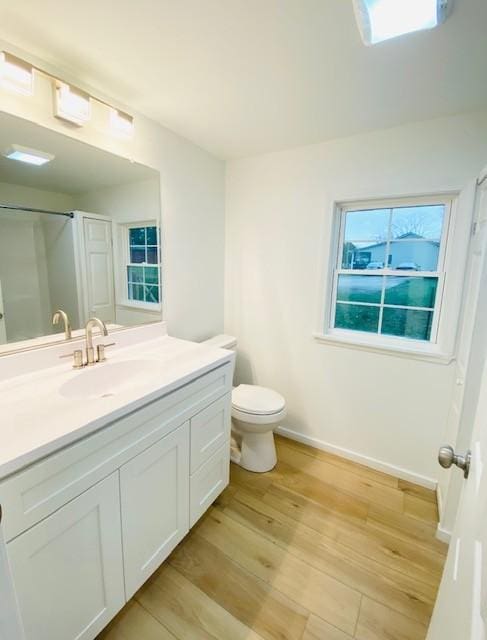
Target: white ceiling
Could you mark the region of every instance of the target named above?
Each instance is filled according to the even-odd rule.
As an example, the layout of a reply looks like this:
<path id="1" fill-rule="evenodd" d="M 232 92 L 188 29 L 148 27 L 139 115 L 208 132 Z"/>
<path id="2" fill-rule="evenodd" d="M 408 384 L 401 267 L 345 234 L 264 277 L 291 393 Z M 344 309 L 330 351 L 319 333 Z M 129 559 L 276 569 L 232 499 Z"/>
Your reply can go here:
<path id="1" fill-rule="evenodd" d="M 23 0 L 19 2 L 0 0 L 0 37 L 52 63 L 64 67 L 88 83 L 222 157 L 242 156 L 290 147 L 422 119 L 482 108 L 487 105 L 487 0 L 454 0 L 454 13 L 444 25 L 434 31 L 418 33 L 368 48 L 362 45 L 353 14 L 351 0 L 87 0 Z"/>
<path id="2" fill-rule="evenodd" d="M 50 191 L 72 194 L 82 193 L 112 186 L 149 179 L 159 175 L 155 170 L 101 150 L 22 119 L 0 112 L 0 182 L 12 183 Z M 5 158 L 2 154 L 12 143 L 42 151 L 55 155 L 54 160 L 42 166 L 34 166 Z"/>

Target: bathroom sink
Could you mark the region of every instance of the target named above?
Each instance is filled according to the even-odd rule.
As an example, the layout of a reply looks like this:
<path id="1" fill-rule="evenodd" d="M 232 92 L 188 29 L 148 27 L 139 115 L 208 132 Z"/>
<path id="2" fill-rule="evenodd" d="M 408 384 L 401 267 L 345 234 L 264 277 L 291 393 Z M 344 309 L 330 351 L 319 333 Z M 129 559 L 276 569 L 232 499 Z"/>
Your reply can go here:
<path id="1" fill-rule="evenodd" d="M 149 360 L 129 360 L 111 363 L 99 363 L 85 369 L 76 376 L 61 386 L 59 391 L 62 396 L 68 398 L 98 398 L 111 397 L 132 389 L 141 385 L 151 383 L 161 370 L 159 363 Z"/>

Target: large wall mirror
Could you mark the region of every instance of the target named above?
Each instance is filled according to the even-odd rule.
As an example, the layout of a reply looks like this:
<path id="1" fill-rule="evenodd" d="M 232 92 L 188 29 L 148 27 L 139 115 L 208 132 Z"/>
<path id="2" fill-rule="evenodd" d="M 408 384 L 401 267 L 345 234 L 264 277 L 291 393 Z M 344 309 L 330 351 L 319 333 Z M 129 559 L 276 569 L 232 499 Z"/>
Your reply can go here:
<path id="1" fill-rule="evenodd" d="M 63 314 L 55 314 L 59 310 L 67 314 L 74 337 L 81 331 L 90 317 L 97 316 L 113 329 L 162 320 L 160 198 L 160 180 L 158 172 L 16 117 L 0 113 L 0 354 L 62 340 L 66 337 Z"/>

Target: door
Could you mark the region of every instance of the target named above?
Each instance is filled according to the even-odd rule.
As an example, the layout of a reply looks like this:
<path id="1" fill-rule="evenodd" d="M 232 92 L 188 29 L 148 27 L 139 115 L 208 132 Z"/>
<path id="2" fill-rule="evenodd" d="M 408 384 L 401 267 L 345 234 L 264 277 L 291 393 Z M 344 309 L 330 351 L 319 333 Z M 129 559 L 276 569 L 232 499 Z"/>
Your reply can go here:
<path id="1" fill-rule="evenodd" d="M 92 640 L 107 624 L 124 604 L 123 572 L 118 471 L 88 490 L 47 518 L 7 544 L 7 551 L 25 633 L 26 640 Z"/>
<path id="2" fill-rule="evenodd" d="M 426 640 L 485 640 L 487 631 L 487 439 L 487 361 L 485 361 L 481 377 L 480 398 L 475 419 L 471 445 L 472 459 L 469 477 L 465 481 L 456 522 L 444 572 L 428 635 Z"/>
<path id="3" fill-rule="evenodd" d="M 189 530 L 189 423 L 185 424 L 159 441 L 120 468 L 123 545 L 125 568 L 125 586 L 127 599 L 131 597 L 170 553 Z"/>
<path id="4" fill-rule="evenodd" d="M 0 282 L 0 344 L 5 344 L 7 341 L 6 329 L 5 320 L 5 311 L 3 301 L 1 281 Z"/>
<path id="5" fill-rule="evenodd" d="M 445 439 L 459 451 L 464 451 L 470 446 L 473 424 L 479 396 L 480 381 L 487 350 L 487 266 L 486 262 L 487 234 L 487 180 L 477 188 L 472 240 L 469 249 L 469 264 L 464 288 L 463 313 L 456 358 L 455 384 Z M 440 488 L 443 505 L 440 527 L 446 531 L 451 531 L 454 524 L 459 500 L 463 485 L 460 474 L 449 472 L 440 478 Z"/>
<path id="6" fill-rule="evenodd" d="M 86 304 L 87 312 L 89 317 L 97 317 L 107 323 L 115 321 L 114 267 L 113 262 L 112 231 L 112 221 L 99 218 L 94 218 L 83 216 L 84 257 L 84 276 Z"/>
<path id="7" fill-rule="evenodd" d="M 468 478 L 453 466 L 450 472 L 452 476 L 448 493 L 449 503 L 452 499 L 456 508 L 456 495 L 451 495 L 453 490 L 461 496 L 446 564 L 427 640 L 484 640 L 487 636 L 486 622 L 487 618 L 487 277 L 487 263 L 485 256 L 487 237 L 487 184 L 485 180 L 478 189 L 475 225 L 473 238 L 462 333 L 459 348 L 457 387 L 460 391 L 462 407 L 456 447 L 457 453 L 464 454 L 471 450 L 471 466 Z"/>

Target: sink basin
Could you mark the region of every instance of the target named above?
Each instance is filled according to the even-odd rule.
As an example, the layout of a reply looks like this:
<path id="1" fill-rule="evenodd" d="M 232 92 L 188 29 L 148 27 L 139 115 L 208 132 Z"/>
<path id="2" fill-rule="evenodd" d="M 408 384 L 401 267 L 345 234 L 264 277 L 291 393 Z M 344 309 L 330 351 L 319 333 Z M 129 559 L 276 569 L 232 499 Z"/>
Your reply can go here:
<path id="1" fill-rule="evenodd" d="M 149 360 L 129 360 L 111 363 L 99 363 L 82 371 L 78 375 L 62 385 L 59 390 L 62 396 L 68 398 L 98 398 L 111 397 L 132 389 L 141 385 L 151 383 L 161 370 L 159 363 Z"/>

